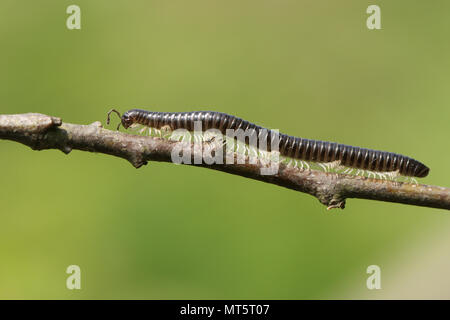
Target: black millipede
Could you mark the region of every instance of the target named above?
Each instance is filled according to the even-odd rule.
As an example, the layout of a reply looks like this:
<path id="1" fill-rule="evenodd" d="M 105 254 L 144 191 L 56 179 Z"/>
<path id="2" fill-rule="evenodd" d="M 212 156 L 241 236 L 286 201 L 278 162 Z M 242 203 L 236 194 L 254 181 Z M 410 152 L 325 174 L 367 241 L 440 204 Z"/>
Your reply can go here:
<path id="1" fill-rule="evenodd" d="M 277 134 L 279 141 L 279 149 L 280 155 L 305 161 L 328 163 L 338 161 L 342 166 L 375 172 L 391 173 L 395 172 L 408 177 L 424 177 L 428 175 L 430 169 L 422 163 L 414 159 L 400 154 L 323 141 L 290 136 L 282 133 Z M 200 120 L 203 130 L 218 129 L 224 136 L 230 130 L 254 130 L 258 136 L 263 132 L 268 136 L 266 140 L 268 144 L 266 150 L 270 151 L 270 142 L 275 135 L 275 132 L 234 116 L 220 112 L 210 111 L 178 112 L 156 112 L 137 109 L 126 111 L 121 117 L 119 112 L 114 109 L 108 112 L 107 124 L 112 111 L 117 113 L 121 119 L 121 123 L 125 129 L 134 124 L 140 124 L 151 128 L 160 129 L 168 126 L 171 130 L 184 129 L 190 131 L 194 130 L 194 123 Z"/>

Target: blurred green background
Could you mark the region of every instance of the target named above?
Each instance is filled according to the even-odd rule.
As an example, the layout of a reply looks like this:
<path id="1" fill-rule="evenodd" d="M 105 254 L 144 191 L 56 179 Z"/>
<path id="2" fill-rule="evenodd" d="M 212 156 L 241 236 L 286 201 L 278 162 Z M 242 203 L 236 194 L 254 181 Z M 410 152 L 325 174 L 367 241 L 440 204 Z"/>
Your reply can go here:
<path id="1" fill-rule="evenodd" d="M 402 153 L 422 161 L 431 168 L 431 174 L 420 182 L 449 186 L 450 51 L 449 1 L 317 1 L 257 0 L 61 1 L 1 0 L 0 5 L 0 113 L 37 112 L 61 117 L 63 121 L 86 124 L 99 120 L 105 123 L 106 112 L 113 106 L 122 111 L 136 107 L 159 111 L 215 110 L 230 113 L 288 134 Z M 77 151 L 67 155 L 55 150 L 37 152 L 10 141 L 0 141 L 0 298 L 79 299 L 83 298 L 190 299 L 274 299 L 373 298 L 395 296 L 395 268 L 405 271 L 416 264 L 428 250 L 419 245 L 446 232 L 450 225 L 447 211 L 380 202 L 349 199 L 345 211 L 327 211 L 314 197 L 278 187 L 206 169 L 153 162 L 138 170 L 119 158 Z M 382 291 L 365 290 L 367 265 L 378 264 L 382 271 Z M 73 263 L 82 267 L 82 290 L 67 290 L 65 269 Z M 381 6 L 382 31 L 366 29 L 366 9 L 371 3 Z M 66 8 L 73 3 L 81 7 L 81 30 L 66 29 Z M 434 275 L 442 286 L 450 280 L 447 270 L 437 272 L 431 258 L 429 266 L 422 270 L 421 282 Z M 441 246 L 437 255 L 448 262 L 450 242 Z M 450 297 L 449 288 L 440 288 L 435 297 Z M 419 276 L 413 272 L 406 284 L 413 285 Z M 407 292 L 419 296 L 425 292 L 413 288 Z M 408 251 L 412 259 L 401 258 Z"/>

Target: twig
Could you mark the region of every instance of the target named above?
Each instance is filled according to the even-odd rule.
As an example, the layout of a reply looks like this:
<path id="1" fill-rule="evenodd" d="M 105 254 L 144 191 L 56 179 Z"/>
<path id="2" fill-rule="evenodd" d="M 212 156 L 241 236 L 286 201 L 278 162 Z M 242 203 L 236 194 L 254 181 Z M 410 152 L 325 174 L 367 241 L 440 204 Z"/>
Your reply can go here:
<path id="1" fill-rule="evenodd" d="M 396 182 L 349 175 L 323 172 L 315 170 L 304 170 L 280 163 L 278 173 L 271 175 L 262 175 L 260 170 L 265 165 L 259 161 L 254 164 L 249 163 L 241 164 L 215 164 L 209 165 L 204 163 L 196 165 L 274 184 L 313 195 L 329 209 L 334 208 L 344 208 L 346 198 L 358 198 L 401 203 L 436 208 L 450 209 L 450 189 L 443 187 Z M 99 121 L 88 125 L 82 125 L 63 123 L 60 118 L 53 117 L 41 114 L 0 115 L 0 138 L 19 142 L 28 146 L 35 150 L 58 149 L 67 154 L 73 149 L 103 153 L 127 159 L 134 167 L 138 168 L 150 161 L 172 162 L 171 154 L 177 142 L 159 138 L 134 135 L 104 129 Z M 193 153 L 199 152 L 194 144 Z"/>

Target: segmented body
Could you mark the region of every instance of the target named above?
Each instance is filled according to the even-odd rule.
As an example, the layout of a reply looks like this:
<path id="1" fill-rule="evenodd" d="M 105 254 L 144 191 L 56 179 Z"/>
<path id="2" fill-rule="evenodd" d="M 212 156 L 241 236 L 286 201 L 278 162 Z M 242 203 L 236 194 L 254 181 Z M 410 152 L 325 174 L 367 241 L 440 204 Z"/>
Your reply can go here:
<path id="1" fill-rule="evenodd" d="M 262 135 L 266 135 L 267 146 L 266 150 L 271 151 L 271 141 L 278 136 L 279 142 L 279 151 L 282 156 L 308 161 L 323 163 L 328 163 L 338 161 L 343 166 L 376 172 L 397 172 L 403 176 L 418 177 L 428 176 L 429 168 L 417 160 L 400 154 L 375 150 L 336 143 L 295 137 L 275 132 L 234 116 L 219 112 L 208 111 L 180 112 L 173 113 L 165 112 L 155 112 L 137 109 L 132 109 L 122 115 L 122 125 L 126 128 L 135 123 L 158 129 L 169 126 L 172 130 L 183 129 L 193 132 L 195 121 L 201 121 L 203 131 L 210 129 L 217 129 L 226 136 L 228 129 L 235 130 L 254 130 L 260 139 Z"/>

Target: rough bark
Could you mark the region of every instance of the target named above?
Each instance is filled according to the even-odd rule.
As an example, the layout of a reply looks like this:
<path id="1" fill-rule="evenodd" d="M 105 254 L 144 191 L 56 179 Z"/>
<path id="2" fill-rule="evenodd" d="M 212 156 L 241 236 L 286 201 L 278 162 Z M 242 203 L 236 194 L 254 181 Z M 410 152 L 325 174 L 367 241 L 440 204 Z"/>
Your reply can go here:
<path id="1" fill-rule="evenodd" d="M 346 198 L 353 198 L 368 199 L 437 208 L 450 209 L 450 189 L 443 187 L 373 179 L 357 176 L 324 172 L 313 170 L 304 170 L 283 164 L 279 165 L 278 173 L 273 175 L 262 175 L 260 170 L 266 166 L 262 162 L 238 164 L 234 160 L 234 164 L 216 164 L 208 165 L 204 163 L 196 165 L 270 183 L 313 195 L 329 209 L 334 208 L 344 208 Z M 135 167 L 139 168 L 149 161 L 159 161 L 172 162 L 172 152 L 177 143 L 166 139 L 128 134 L 104 129 L 99 121 L 88 125 L 80 125 L 61 122 L 60 118 L 34 113 L 11 115 L 0 115 L 0 139 L 13 140 L 29 146 L 34 150 L 58 149 L 67 154 L 74 149 L 108 154 L 126 159 Z M 193 153 L 200 152 L 201 145 L 192 145 Z M 236 157 L 236 153 L 228 156 Z"/>

